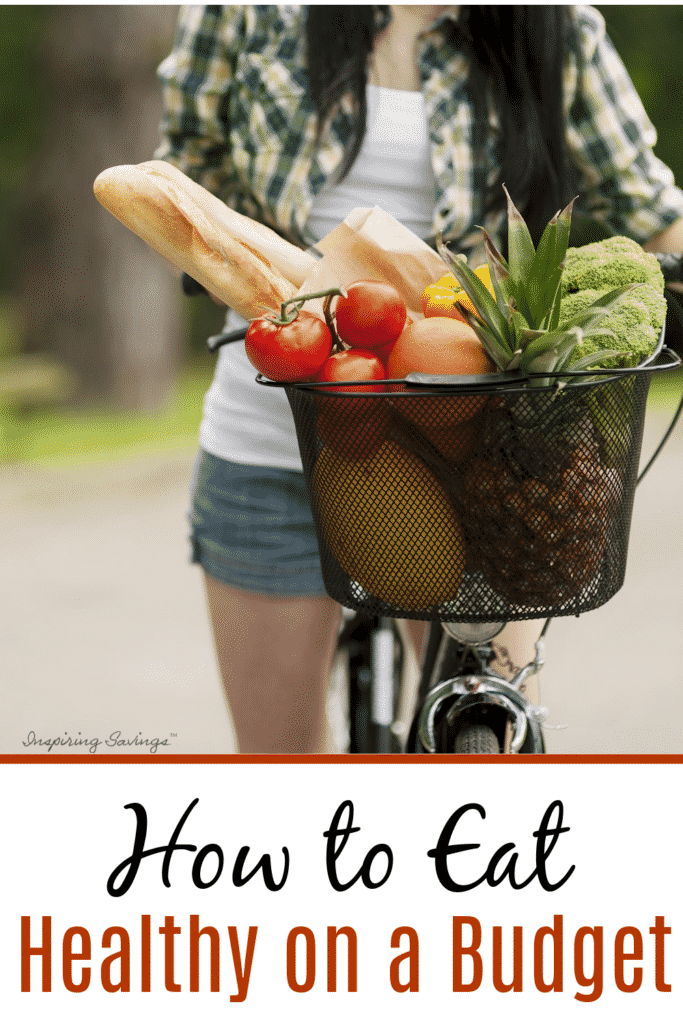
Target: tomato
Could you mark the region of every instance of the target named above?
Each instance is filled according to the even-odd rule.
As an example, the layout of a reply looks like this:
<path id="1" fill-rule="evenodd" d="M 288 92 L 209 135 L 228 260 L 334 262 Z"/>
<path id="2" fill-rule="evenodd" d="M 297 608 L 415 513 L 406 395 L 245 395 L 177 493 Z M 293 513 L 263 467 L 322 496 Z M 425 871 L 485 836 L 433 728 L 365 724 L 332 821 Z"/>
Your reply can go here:
<path id="1" fill-rule="evenodd" d="M 376 452 L 385 439 L 388 420 L 387 403 L 383 400 L 369 397 L 350 398 L 336 397 L 337 392 L 352 392 L 359 395 L 385 390 L 382 384 L 372 384 L 362 387 L 344 386 L 321 389 L 316 396 L 316 404 L 318 411 L 316 426 L 318 434 L 326 446 L 347 459 L 368 458 Z M 385 376 L 384 366 L 372 352 L 358 349 L 351 349 L 331 355 L 316 376 L 316 381 L 347 381 L 383 380 Z"/>
<path id="2" fill-rule="evenodd" d="M 346 297 L 340 296 L 337 300 L 335 310 L 336 326 L 339 337 L 351 347 L 372 350 L 379 348 L 398 337 L 405 324 L 407 312 L 406 304 L 399 292 L 390 284 L 372 280 L 359 280 L 346 287 Z"/>
<path id="3" fill-rule="evenodd" d="M 315 376 L 315 382 L 330 382 L 339 381 L 344 382 L 357 381 L 384 380 L 386 375 L 384 366 L 379 358 L 373 352 L 360 349 L 349 349 L 329 356 Z M 361 388 L 343 387 L 325 389 L 324 391 L 365 393 L 371 391 L 380 392 L 384 389 L 382 385 L 369 385 Z"/>
<path id="4" fill-rule="evenodd" d="M 255 319 L 248 328 L 245 340 L 245 351 L 252 365 L 262 374 L 272 380 L 283 382 L 296 382 L 310 379 L 316 374 L 330 354 L 333 341 L 331 334 L 325 322 L 313 314 L 306 311 L 299 311 L 289 323 L 278 323 L 267 315 Z"/>

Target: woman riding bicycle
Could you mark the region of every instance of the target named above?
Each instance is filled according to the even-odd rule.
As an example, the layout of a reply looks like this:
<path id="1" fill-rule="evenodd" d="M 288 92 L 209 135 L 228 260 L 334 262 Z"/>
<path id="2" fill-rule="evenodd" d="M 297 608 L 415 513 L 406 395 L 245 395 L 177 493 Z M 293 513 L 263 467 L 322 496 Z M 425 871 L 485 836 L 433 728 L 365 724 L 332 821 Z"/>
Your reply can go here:
<path id="1" fill-rule="evenodd" d="M 504 183 L 537 238 L 549 218 L 579 192 L 583 212 L 658 252 L 683 250 L 683 193 L 675 187 L 671 171 L 652 154 L 656 134 L 605 31 L 602 16 L 590 6 L 286 6 L 189 6 L 181 9 L 174 49 L 158 70 L 163 89 L 162 143 L 154 156 L 171 162 L 241 212 L 264 222 L 303 248 L 315 243 L 357 207 L 378 205 L 430 242 L 439 233 L 475 265 L 481 260 L 481 225 L 503 245 Z M 325 686 L 338 628 L 338 607 L 324 593 L 316 542 L 289 405 L 280 390 L 259 387 L 241 344 L 222 348 L 214 380 L 205 400 L 191 514 L 193 559 L 202 566 L 220 667 L 242 753 L 306 753 L 318 750 Z M 525 624 L 514 624 L 501 639 L 511 651 L 530 634 Z"/>

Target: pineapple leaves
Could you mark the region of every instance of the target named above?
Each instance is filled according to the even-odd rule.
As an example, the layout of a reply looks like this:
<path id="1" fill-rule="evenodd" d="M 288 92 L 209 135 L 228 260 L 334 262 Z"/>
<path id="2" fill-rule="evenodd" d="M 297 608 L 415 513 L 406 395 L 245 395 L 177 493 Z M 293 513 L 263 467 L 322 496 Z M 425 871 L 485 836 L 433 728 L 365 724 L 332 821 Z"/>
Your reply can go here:
<path id="1" fill-rule="evenodd" d="M 600 323 L 636 284 L 629 284 L 615 289 L 561 324 L 562 279 L 569 240 L 574 199 L 550 220 L 542 234 L 537 249 L 521 215 L 503 185 L 507 201 L 508 223 L 508 260 L 504 258 L 486 231 L 482 228 L 485 253 L 491 280 L 490 290 L 469 266 L 464 256 L 454 257 L 439 235 L 436 249 L 475 308 L 476 314 L 458 302 L 457 310 L 476 334 L 487 353 L 499 370 L 519 370 L 541 375 L 529 380 L 530 386 L 543 386 L 551 382 L 544 374 L 563 371 L 570 365 L 581 370 L 624 354 L 610 348 L 572 361 L 577 346 L 581 341 L 603 335 L 614 338 L 613 332 L 599 328 Z"/>
<path id="2" fill-rule="evenodd" d="M 503 189 L 507 198 L 508 226 L 508 264 L 510 273 L 516 284 L 522 285 L 529 278 L 535 254 L 534 248 L 530 233 L 524 220 L 512 201 L 507 190 L 503 184 Z"/>
<path id="3" fill-rule="evenodd" d="M 508 326 L 504 315 L 486 287 L 468 266 L 465 258 L 454 258 L 440 237 L 437 241 L 437 251 L 455 277 L 478 311 L 480 317 L 469 316 L 466 321 L 475 329 L 483 343 L 483 339 L 476 326 L 483 324 L 488 328 L 485 346 L 490 356 L 498 366 L 504 366 L 512 353 L 507 341 Z M 492 346 L 495 352 L 490 351 Z"/>
<path id="4" fill-rule="evenodd" d="M 484 349 L 499 370 L 508 369 L 513 353 L 507 342 L 500 338 L 485 325 L 479 317 L 474 314 L 459 302 L 457 308 L 468 324 L 474 331 L 481 342 Z"/>
<path id="5" fill-rule="evenodd" d="M 572 363 L 571 367 L 572 371 L 581 371 L 601 363 L 608 358 L 613 358 L 622 357 L 630 353 L 611 349 L 603 349 L 585 356 Z"/>
<path id="6" fill-rule="evenodd" d="M 534 288 L 530 290 L 529 301 L 532 306 L 531 313 L 536 325 L 552 330 L 556 328 L 559 321 L 561 281 L 569 238 L 569 233 L 574 199 L 570 204 L 549 222 L 540 240 L 531 268 L 531 277 L 534 283 Z"/>
<path id="7" fill-rule="evenodd" d="M 500 309 L 505 309 L 507 301 L 512 295 L 509 269 L 507 263 L 494 244 L 487 232 L 482 228 L 484 239 L 485 253 L 490 272 L 491 280 L 496 300 Z"/>
<path id="8" fill-rule="evenodd" d="M 560 272 L 553 300 L 548 312 L 541 325 L 544 329 L 552 331 L 558 327 L 560 318 L 562 294 L 561 281 L 564 265 L 562 263 L 559 268 Z"/>
<path id="9" fill-rule="evenodd" d="M 535 252 L 529 235 L 532 256 L 529 261 L 526 242 L 524 242 L 526 266 L 525 276 L 516 280 L 524 292 L 529 322 L 535 328 L 554 329 L 559 319 L 559 290 L 568 243 L 574 199 L 570 204 L 552 218 L 546 227 Z M 508 210 L 514 210 L 514 223 L 524 222 L 508 195 Z M 516 229 L 517 240 L 523 237 L 519 225 Z M 512 242 L 510 242 L 510 262 L 512 266 Z M 513 230 L 511 220 L 509 230 Z"/>
<path id="10" fill-rule="evenodd" d="M 517 310 L 511 309 L 509 320 L 515 337 L 515 343 L 514 347 L 515 351 L 523 352 L 528 338 L 530 334 L 535 334 L 536 332 L 531 331 L 530 326 L 526 318 Z"/>
<path id="11" fill-rule="evenodd" d="M 584 339 L 584 333 L 580 327 L 576 326 L 569 330 L 556 332 L 555 336 L 546 334 L 543 337 L 543 347 L 537 351 L 533 349 L 533 344 L 528 346 L 525 356 L 525 369 L 531 373 L 557 372 L 563 370 L 569 361 L 576 347 Z M 547 378 L 529 381 L 531 387 L 544 386 L 549 382 Z"/>

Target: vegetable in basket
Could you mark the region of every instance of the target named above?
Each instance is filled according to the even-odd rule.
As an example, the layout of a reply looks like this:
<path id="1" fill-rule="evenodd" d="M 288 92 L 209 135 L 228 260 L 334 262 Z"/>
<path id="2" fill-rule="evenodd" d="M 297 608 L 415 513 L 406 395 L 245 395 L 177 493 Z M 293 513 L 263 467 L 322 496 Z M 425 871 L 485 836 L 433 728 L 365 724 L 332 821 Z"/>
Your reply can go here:
<path id="1" fill-rule="evenodd" d="M 253 320 L 246 333 L 245 350 L 252 365 L 261 373 L 273 380 L 294 383 L 313 379 L 328 380 L 343 380 L 339 375 L 316 377 L 331 356 L 344 353 L 345 346 L 353 350 L 362 350 L 384 361 L 384 349 L 391 347 L 402 331 L 407 320 L 406 303 L 395 287 L 385 282 L 373 280 L 360 280 L 348 285 L 346 289 L 334 287 L 318 292 L 295 296 L 282 303 L 279 314 L 267 313 Z M 324 321 L 314 313 L 301 309 L 306 300 L 324 298 Z M 351 372 L 349 380 L 367 379 L 367 375 Z M 330 302 L 335 295 L 338 299 L 334 313 Z M 349 368 L 355 364 L 349 359 Z M 378 376 L 373 372 L 371 380 Z"/>
<path id="2" fill-rule="evenodd" d="M 521 392 L 489 402 L 479 452 L 464 465 L 456 490 L 455 501 L 461 503 L 469 557 L 494 590 L 509 601 L 526 609 L 570 604 L 600 571 L 609 522 L 619 509 L 623 492 L 621 474 L 601 458 L 602 442 L 580 388 L 547 386 L 551 380 L 541 376 L 522 381 Z M 455 259 L 441 241 L 437 247 L 474 305 L 475 314 L 461 306 L 461 311 L 500 370 L 516 369 L 538 374 L 566 369 L 585 369 L 620 355 L 613 334 L 604 327 L 604 320 L 635 288 L 631 280 L 614 287 L 608 280 L 599 300 L 572 313 L 561 322 L 562 285 L 573 203 L 551 220 L 535 249 L 526 225 L 508 195 L 509 262 L 505 260 L 485 233 L 485 246 L 495 299 L 461 257 Z M 576 358 L 577 345 L 589 343 L 593 351 Z M 610 348 L 601 347 L 607 338 Z"/>
<path id="3" fill-rule="evenodd" d="M 602 359 L 600 365 L 606 368 L 636 366 L 653 354 L 657 346 L 666 315 L 665 283 L 658 259 L 625 236 L 613 236 L 601 241 L 567 250 L 561 284 L 560 323 L 594 304 L 599 303 L 603 295 L 616 285 L 638 283 L 603 320 L 603 328 L 611 330 L 620 353 L 609 359 Z M 630 442 L 632 418 L 629 397 L 633 387 L 633 381 L 619 389 L 607 387 L 587 396 L 593 422 L 601 437 L 604 463 L 611 466 L 620 465 Z M 597 347 L 594 339 L 584 338 L 576 347 L 572 359 L 574 363 L 594 352 Z"/>
<path id="4" fill-rule="evenodd" d="M 468 297 L 453 274 L 450 272 L 425 288 L 421 298 L 421 308 L 425 317 L 450 317 L 465 322 L 464 316 L 458 308 L 459 301 L 472 312 L 476 312 Z M 489 265 L 485 265 L 475 269 L 474 273 L 480 278 L 487 288 L 493 294 Z"/>
<path id="5" fill-rule="evenodd" d="M 653 254 L 645 252 L 635 241 L 623 236 L 613 236 L 602 241 L 567 250 L 561 283 L 560 326 L 595 303 L 599 305 L 601 298 L 614 287 L 637 283 L 636 287 L 605 317 L 601 326 L 613 332 L 615 343 L 621 354 L 601 362 L 601 366 L 635 366 L 654 352 L 665 320 L 667 307 L 664 295 L 664 279 L 658 260 Z M 572 363 L 596 351 L 598 347 L 593 339 L 585 338 L 577 344 L 572 357 Z"/>

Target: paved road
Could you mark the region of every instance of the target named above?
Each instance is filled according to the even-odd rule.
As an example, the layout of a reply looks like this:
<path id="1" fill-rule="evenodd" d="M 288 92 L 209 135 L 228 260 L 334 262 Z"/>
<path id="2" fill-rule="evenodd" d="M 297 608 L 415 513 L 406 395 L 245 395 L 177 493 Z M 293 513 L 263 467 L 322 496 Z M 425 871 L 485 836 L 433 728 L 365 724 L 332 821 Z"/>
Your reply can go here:
<path id="1" fill-rule="evenodd" d="M 0 595 L 0 753 L 47 752 L 46 740 L 72 740 L 56 749 L 78 752 L 145 752 L 154 740 L 167 742 L 157 749 L 180 754 L 217 754 L 233 752 L 232 730 L 217 675 L 198 570 L 188 566 L 184 513 L 193 453 L 185 451 L 79 468 L 0 468 L 0 561 L 3 585 Z M 683 428 L 680 424 L 664 455 L 637 493 L 626 585 L 608 605 L 579 619 L 556 619 L 548 636 L 547 666 L 542 675 L 542 701 L 550 707 L 549 723 L 569 726 L 546 733 L 550 753 L 679 753 L 683 748 L 683 672 L 681 655 L 683 614 Z M 663 422 L 655 415 L 648 427 L 643 451 L 650 452 Z"/>

